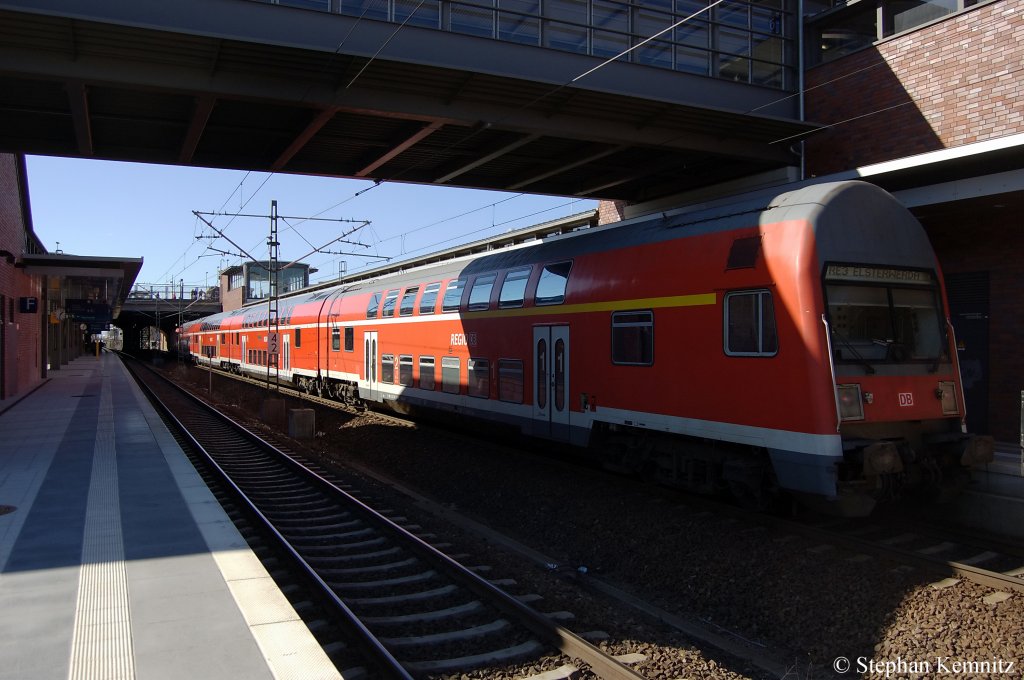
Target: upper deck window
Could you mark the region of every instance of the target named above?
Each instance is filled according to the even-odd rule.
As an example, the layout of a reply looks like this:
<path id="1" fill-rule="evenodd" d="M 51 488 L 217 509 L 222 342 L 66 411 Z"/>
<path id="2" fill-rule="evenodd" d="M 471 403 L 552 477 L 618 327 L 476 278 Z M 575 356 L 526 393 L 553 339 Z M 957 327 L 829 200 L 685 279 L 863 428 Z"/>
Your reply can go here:
<path id="1" fill-rule="evenodd" d="M 440 288 L 440 282 L 428 284 L 425 288 L 419 304 L 419 314 L 422 315 L 435 313 L 436 304 Z"/>
<path id="2" fill-rule="evenodd" d="M 461 301 L 463 291 L 467 283 L 467 279 L 457 279 L 449 282 L 446 288 L 442 304 L 442 312 L 458 311 Z"/>
<path id="3" fill-rule="evenodd" d="M 511 270 L 507 273 L 502 284 L 498 304 L 499 308 L 507 308 L 522 307 L 524 303 L 526 287 L 532 268 L 527 266 Z"/>
<path id="4" fill-rule="evenodd" d="M 419 289 L 417 285 L 406 289 L 401 301 L 399 314 L 402 316 L 408 316 L 412 315 L 414 310 L 416 297 Z"/>
<path id="5" fill-rule="evenodd" d="M 367 307 L 366 318 L 371 319 L 377 317 L 379 307 L 382 294 L 379 292 L 372 294 Z"/>
<path id="6" fill-rule="evenodd" d="M 394 317 L 396 303 L 399 295 L 400 290 L 396 289 L 388 292 L 385 297 L 382 307 L 381 314 L 382 317 Z"/>
<path id="7" fill-rule="evenodd" d="M 489 275 L 478 276 L 475 280 L 471 290 L 468 306 L 468 310 L 486 310 L 489 306 L 491 293 L 496 276 L 495 274 L 487 274 Z"/>
<path id="8" fill-rule="evenodd" d="M 535 304 L 542 305 L 559 304 L 563 302 L 569 275 L 572 265 L 570 261 L 545 265 L 540 275 L 535 296 Z"/>

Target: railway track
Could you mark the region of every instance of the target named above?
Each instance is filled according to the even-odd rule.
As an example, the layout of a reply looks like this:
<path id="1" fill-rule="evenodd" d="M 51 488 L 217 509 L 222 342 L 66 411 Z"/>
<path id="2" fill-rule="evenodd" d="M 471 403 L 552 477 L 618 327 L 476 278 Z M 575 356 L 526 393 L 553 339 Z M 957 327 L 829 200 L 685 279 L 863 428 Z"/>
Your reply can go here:
<path id="1" fill-rule="evenodd" d="M 826 544 L 839 545 L 862 554 L 887 558 L 952 579 L 962 579 L 1004 592 L 1024 593 L 1024 547 L 997 537 L 982 537 L 949 527 L 938 527 L 902 519 L 884 523 L 878 519 L 858 520 L 839 520 L 821 519 L 811 523 L 789 523 L 795 532 Z"/>
<path id="2" fill-rule="evenodd" d="M 468 569 L 441 552 L 403 518 L 389 518 L 345 491 L 329 474 L 283 452 L 149 370 L 131 370 L 175 428 L 186 433 L 193 449 L 224 477 L 267 530 L 316 585 L 343 625 L 385 677 L 408 678 L 431 677 L 561 655 L 584 663 L 595 677 L 616 680 L 643 678 L 639 674 L 483 578 L 484 568 Z"/>
<path id="3" fill-rule="evenodd" d="M 1006 543 L 994 537 L 982 542 L 978 537 L 950 527 L 925 526 L 920 523 L 912 525 L 902 520 L 896 524 L 882 524 L 872 519 L 855 521 L 822 519 L 810 523 L 781 520 L 782 528 L 826 544 L 839 544 L 863 554 L 888 558 L 953 578 L 960 578 L 994 588 L 1024 593 L 1024 547 Z M 354 408 L 336 401 L 280 385 L 280 392 L 320 405 L 356 413 Z M 713 500 L 697 499 L 697 504 L 705 504 L 715 512 L 744 513 Z M 219 375 L 261 386 L 268 383 L 216 370 Z M 380 415 L 407 424 L 406 419 L 386 414 Z M 759 520 L 775 524 L 775 518 L 761 515 Z"/>

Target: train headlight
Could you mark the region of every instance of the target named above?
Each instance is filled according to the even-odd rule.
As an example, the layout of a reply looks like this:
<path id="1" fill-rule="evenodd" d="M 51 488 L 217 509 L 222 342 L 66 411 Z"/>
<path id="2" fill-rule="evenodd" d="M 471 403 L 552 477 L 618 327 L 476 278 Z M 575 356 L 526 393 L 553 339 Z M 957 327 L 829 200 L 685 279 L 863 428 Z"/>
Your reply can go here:
<path id="1" fill-rule="evenodd" d="M 940 382 L 935 394 L 941 400 L 942 411 L 944 415 L 959 415 L 959 411 L 956 393 L 955 383 L 951 381 Z"/>
<path id="2" fill-rule="evenodd" d="M 863 404 L 860 385 L 856 384 L 849 384 L 847 385 L 837 385 L 836 390 L 836 394 L 840 409 L 840 416 L 843 421 L 852 420 L 864 420 L 864 415 Z"/>

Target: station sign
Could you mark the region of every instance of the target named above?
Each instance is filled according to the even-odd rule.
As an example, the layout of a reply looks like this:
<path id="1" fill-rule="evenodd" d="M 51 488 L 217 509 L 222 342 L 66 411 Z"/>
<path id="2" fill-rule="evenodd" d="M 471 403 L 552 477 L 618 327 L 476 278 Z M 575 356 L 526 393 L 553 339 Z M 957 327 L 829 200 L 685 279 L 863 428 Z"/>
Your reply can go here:
<path id="1" fill-rule="evenodd" d="M 35 297 L 21 297 L 19 300 L 19 311 L 22 313 L 36 313 L 38 310 L 38 299 Z"/>
<path id="2" fill-rule="evenodd" d="M 90 300 L 70 299 L 65 301 L 65 310 L 68 316 L 79 321 L 93 323 L 109 323 L 112 319 L 110 305 Z"/>

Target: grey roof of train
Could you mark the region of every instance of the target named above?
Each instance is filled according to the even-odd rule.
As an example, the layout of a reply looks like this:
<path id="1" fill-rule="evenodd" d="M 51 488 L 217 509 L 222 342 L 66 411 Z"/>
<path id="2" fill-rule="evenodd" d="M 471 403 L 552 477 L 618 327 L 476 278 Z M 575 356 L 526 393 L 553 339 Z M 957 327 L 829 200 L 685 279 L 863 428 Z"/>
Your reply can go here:
<path id="1" fill-rule="evenodd" d="M 552 262 L 626 246 L 654 243 L 749 226 L 753 227 L 765 221 L 806 218 L 824 209 L 835 197 L 851 191 L 860 199 L 870 194 L 880 198 L 887 197 L 892 206 L 902 207 L 886 192 L 874 185 L 858 181 L 813 183 L 766 190 L 698 205 L 650 214 L 603 226 L 580 230 L 485 253 L 476 253 L 436 263 L 420 265 L 398 273 L 320 288 L 314 291 L 303 291 L 278 299 L 281 312 L 298 305 L 336 295 L 339 291 L 350 292 L 399 288 L 414 283 L 425 284 L 454 276 L 468 276 L 542 262 Z M 265 301 L 207 317 L 199 321 L 213 321 L 241 314 L 260 314 L 268 306 Z"/>

